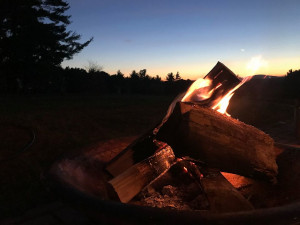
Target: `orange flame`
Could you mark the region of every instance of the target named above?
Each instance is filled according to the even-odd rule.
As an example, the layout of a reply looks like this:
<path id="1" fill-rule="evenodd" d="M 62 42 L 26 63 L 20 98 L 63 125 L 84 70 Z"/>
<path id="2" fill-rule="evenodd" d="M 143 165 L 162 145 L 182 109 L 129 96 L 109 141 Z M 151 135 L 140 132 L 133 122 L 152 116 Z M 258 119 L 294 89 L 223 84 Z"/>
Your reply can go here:
<path id="1" fill-rule="evenodd" d="M 215 88 L 211 89 L 211 87 L 212 81 L 208 79 L 204 79 L 200 78 L 201 79 L 196 80 L 190 87 L 185 95 L 182 99 L 181 101 L 183 102 L 200 101 L 207 99 L 212 95 L 215 90 L 219 88 L 222 84 L 217 85 Z M 251 76 L 247 77 L 245 77 L 241 82 L 232 89 L 225 94 L 227 95 L 220 97 L 217 101 L 211 108 L 218 111 L 219 112 L 228 116 L 231 116 L 226 111 L 229 104 L 230 100 L 234 94 L 235 91 L 245 83 L 253 77 Z"/>
<path id="2" fill-rule="evenodd" d="M 185 95 L 182 99 L 181 102 L 201 101 L 209 98 L 213 92 L 213 90 L 209 90 L 212 83 L 213 82 L 209 79 L 198 78 L 192 85 L 191 85 Z"/>
<path id="3" fill-rule="evenodd" d="M 235 91 L 245 83 L 251 79 L 252 77 L 253 76 L 250 76 L 246 77 L 237 85 L 232 89 L 223 97 L 213 106 L 212 105 L 212 109 L 217 110 L 219 112 L 228 116 L 231 116 L 226 111 L 229 104 L 230 100 L 234 94 L 234 90 Z"/>
<path id="4" fill-rule="evenodd" d="M 219 112 L 228 116 L 229 116 L 231 115 L 226 112 L 228 111 L 226 111 L 229 104 L 231 97 L 235 94 L 230 91 L 223 97 L 222 97 L 220 101 L 218 102 L 213 106 L 212 105 L 212 109 L 217 110 Z"/>

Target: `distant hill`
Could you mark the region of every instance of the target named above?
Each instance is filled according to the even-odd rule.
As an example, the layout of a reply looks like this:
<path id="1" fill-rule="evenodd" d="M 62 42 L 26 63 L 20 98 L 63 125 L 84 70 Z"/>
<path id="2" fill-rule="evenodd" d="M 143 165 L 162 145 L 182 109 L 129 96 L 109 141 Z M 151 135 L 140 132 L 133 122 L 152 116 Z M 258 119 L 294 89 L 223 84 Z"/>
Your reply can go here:
<path id="1" fill-rule="evenodd" d="M 239 96 L 247 97 L 255 99 L 263 99 L 276 98 L 280 98 L 283 96 L 284 80 L 285 77 L 281 76 L 276 76 L 264 75 L 260 74 L 258 75 L 254 75 L 251 80 L 247 82 L 236 91 L 235 96 L 236 97 L 241 97 Z"/>
<path id="2" fill-rule="evenodd" d="M 291 99 L 286 99 L 285 88 L 285 77 L 272 76 L 260 75 L 255 75 L 251 79 L 238 89 L 231 99 L 228 111 L 233 117 L 238 119 L 249 124 L 256 125 L 262 124 L 268 122 L 274 122 L 279 121 L 280 117 L 286 115 L 286 110 L 290 110 L 290 108 L 281 108 L 281 103 L 290 102 Z"/>
<path id="3" fill-rule="evenodd" d="M 254 75 L 252 79 L 280 79 L 285 77 L 283 76 L 274 76 L 270 75 L 258 74 L 259 75 Z"/>

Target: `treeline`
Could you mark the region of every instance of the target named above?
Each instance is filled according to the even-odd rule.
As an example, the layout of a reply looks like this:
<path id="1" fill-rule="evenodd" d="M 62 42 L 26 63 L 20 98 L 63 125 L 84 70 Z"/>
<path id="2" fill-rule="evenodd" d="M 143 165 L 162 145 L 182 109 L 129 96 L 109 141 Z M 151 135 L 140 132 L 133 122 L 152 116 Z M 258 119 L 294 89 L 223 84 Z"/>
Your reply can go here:
<path id="1" fill-rule="evenodd" d="M 296 71 L 290 70 L 288 71 L 286 77 L 285 76 L 284 89 L 285 94 L 286 92 L 287 97 L 291 98 L 295 98 L 300 100 L 300 69 L 298 70 L 294 70 Z"/>
<path id="2" fill-rule="evenodd" d="M 146 68 L 137 72 L 134 70 L 127 78 L 120 70 L 115 74 L 109 74 L 106 72 L 92 68 L 87 69 L 87 70 L 79 68 L 68 68 L 54 67 L 45 71 L 45 68 L 39 70 L 35 69 L 29 70 L 32 72 L 27 76 L 22 73 L 22 76 L 12 76 L 8 70 L 6 76 L 1 76 L 0 87 L 0 93 L 36 94 L 64 94 L 68 93 L 73 94 L 89 93 L 94 94 L 135 94 L 160 95 L 174 95 L 187 89 L 192 82 L 191 80 L 185 80 L 181 78 L 178 72 L 176 74 L 168 73 L 164 82 L 159 75 L 152 77 L 147 74 Z"/>
<path id="3" fill-rule="evenodd" d="M 117 71 L 117 73 L 111 75 L 103 71 L 99 71 L 91 70 L 87 71 L 83 69 L 73 68 L 69 68 L 67 67 L 64 71 L 64 83 L 63 87 L 65 92 L 70 93 L 96 93 L 104 94 L 108 93 L 127 94 L 136 94 L 171 95 L 176 94 L 181 92 L 187 89 L 192 82 L 191 80 L 185 80 L 181 79 L 178 72 L 175 76 L 173 73 L 169 73 L 166 78 L 166 81 L 162 81 L 161 77 L 159 76 L 152 77 L 148 75 L 146 69 L 140 70 L 139 72 L 133 71 L 131 73 L 127 78 L 121 71 Z"/>
<path id="4" fill-rule="evenodd" d="M 159 76 L 151 77 L 146 74 L 146 70 L 142 70 L 138 72 L 133 71 L 129 77 L 125 77 L 120 71 L 112 75 L 92 67 L 87 70 L 76 68 L 62 68 L 61 63 L 65 60 L 72 59 L 73 56 L 78 53 L 92 42 L 93 38 L 84 42 L 80 42 L 81 36 L 68 28 L 71 22 L 71 16 L 66 13 L 70 7 L 66 0 L 16 0 L 12 1 L 0 1 L 0 93 L 15 93 L 28 94 L 51 93 L 117 93 L 121 94 L 125 93 L 136 94 L 175 94 L 187 88 L 191 82 L 187 81 L 181 79 L 179 73 L 175 74 L 169 73 L 166 82 L 162 81 Z"/>

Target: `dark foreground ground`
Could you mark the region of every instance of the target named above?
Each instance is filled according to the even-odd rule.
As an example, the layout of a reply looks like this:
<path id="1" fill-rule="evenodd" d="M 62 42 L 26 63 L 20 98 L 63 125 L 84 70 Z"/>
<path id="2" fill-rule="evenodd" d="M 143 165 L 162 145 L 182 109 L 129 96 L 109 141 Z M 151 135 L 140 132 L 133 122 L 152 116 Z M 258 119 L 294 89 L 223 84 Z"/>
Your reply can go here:
<path id="1" fill-rule="evenodd" d="M 41 217 L 45 217 L 42 221 L 53 220 L 53 215 L 63 221 L 62 215 L 80 223 L 67 222 L 62 224 L 89 224 L 71 208 L 61 203 L 57 196 L 49 192 L 42 181 L 43 171 L 47 170 L 52 163 L 63 154 L 68 154 L 103 141 L 125 137 L 123 145 L 128 143 L 135 137 L 140 135 L 152 128 L 161 120 L 173 98 L 165 96 L 145 96 L 111 95 L 109 96 L 47 96 L 37 97 L 29 96 L 0 97 L 0 223 L 8 218 L 19 218 L 32 221 Z M 265 130 L 275 138 L 282 135 L 290 137 L 294 134 L 294 113 L 293 101 L 258 100 L 237 95 L 231 102 L 229 113 L 234 117 Z M 27 145 L 32 139 L 32 130 L 36 136 L 32 145 Z M 39 220 L 35 223 L 27 224 L 44 224 Z M 57 224 L 57 220 L 53 221 L 48 224 Z M 52 216 L 48 218 L 50 210 Z M 282 129 L 286 127 L 286 132 Z"/>
<path id="2" fill-rule="evenodd" d="M 34 97 L 30 96 L 22 97 L 0 97 L 0 173 L 0 219 L 19 216 L 30 209 L 46 203 L 56 201 L 56 197 L 46 191 L 45 187 L 41 181 L 42 174 L 59 156 L 105 140 L 122 137 L 137 136 L 152 128 L 160 121 L 173 97 L 159 96 L 128 96 L 114 95 L 112 96 L 52 96 Z M 30 148 L 26 148 L 26 144 L 32 140 L 32 129 L 35 134 L 35 140 Z"/>

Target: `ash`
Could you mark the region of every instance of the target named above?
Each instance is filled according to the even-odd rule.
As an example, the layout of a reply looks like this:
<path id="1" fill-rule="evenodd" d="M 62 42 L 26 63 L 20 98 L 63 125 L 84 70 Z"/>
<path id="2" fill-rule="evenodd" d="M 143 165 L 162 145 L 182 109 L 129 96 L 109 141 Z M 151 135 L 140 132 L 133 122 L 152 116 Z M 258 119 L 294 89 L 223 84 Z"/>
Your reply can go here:
<path id="1" fill-rule="evenodd" d="M 161 208 L 165 208 L 181 210 L 200 210 L 207 209 L 208 207 L 207 201 L 205 197 L 202 193 L 199 193 L 199 186 L 194 183 L 190 183 L 192 184 L 177 186 L 167 185 L 162 187 L 160 191 L 157 191 L 149 187 L 139 196 L 138 204 L 141 205 L 154 207 Z"/>

